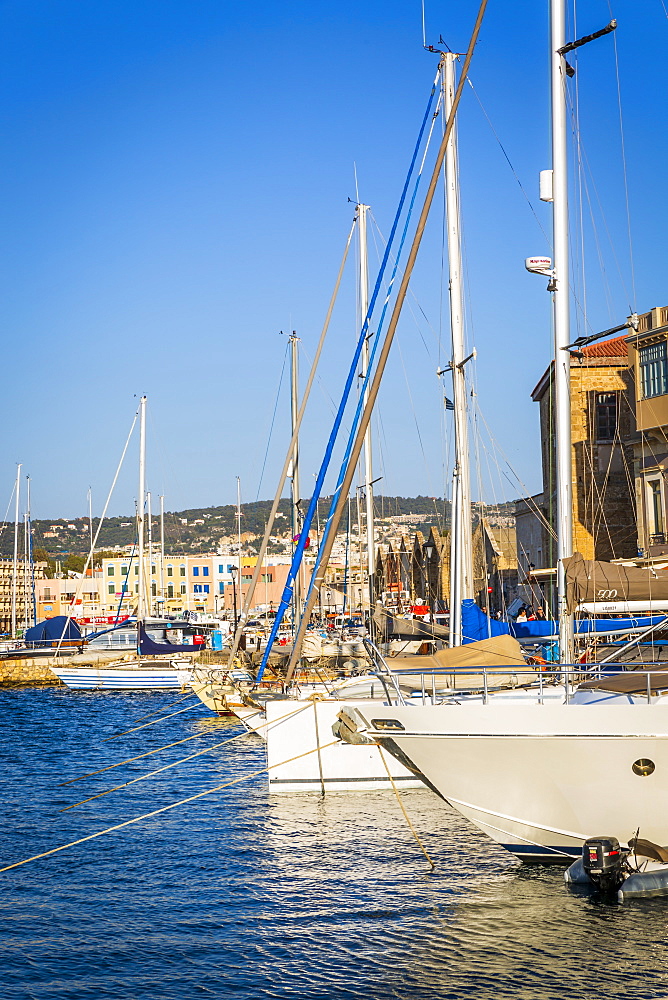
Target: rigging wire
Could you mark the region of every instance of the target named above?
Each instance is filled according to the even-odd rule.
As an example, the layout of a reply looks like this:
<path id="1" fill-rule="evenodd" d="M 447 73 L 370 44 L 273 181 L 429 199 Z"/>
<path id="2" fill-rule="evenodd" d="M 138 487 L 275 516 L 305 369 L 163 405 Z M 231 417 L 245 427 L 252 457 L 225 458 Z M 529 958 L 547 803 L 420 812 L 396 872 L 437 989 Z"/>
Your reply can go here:
<path id="1" fill-rule="evenodd" d="M 115 473 L 105 503 L 91 547 L 88 553 L 81 578 L 78 582 L 75 597 L 75 601 L 79 598 L 88 568 L 89 568 L 105 517 L 128 449 L 139 414 L 139 409 L 136 409 L 129 433 L 127 438 Z M 56 649 L 55 656 L 59 653 L 72 616 L 70 607 Z"/>
<path id="2" fill-rule="evenodd" d="M 615 67 L 617 98 L 619 122 L 620 148 L 623 172 L 627 230 L 630 273 L 631 281 L 632 299 L 629 305 L 629 312 L 634 314 L 636 301 L 635 266 L 634 259 L 628 178 L 625 137 L 622 104 L 618 49 L 616 32 L 612 32 Z M 612 18 L 612 10 L 610 0 L 608 0 L 608 7 Z"/>
<path id="3" fill-rule="evenodd" d="M 256 677 L 257 684 L 262 678 L 270 652 L 284 614 L 291 601 L 297 572 L 300 566 L 318 498 L 328 469 L 335 442 L 338 436 L 341 421 L 358 368 L 363 345 L 368 335 L 371 317 L 376 305 L 389 255 L 390 247 L 397 231 L 421 147 L 437 89 L 438 77 L 437 72 L 427 103 L 391 230 L 391 235 L 380 272 L 377 278 L 358 340 L 335 421 L 331 431 L 325 453 L 293 556 L 280 604 L 263 655 Z M 364 383 L 369 384 L 375 351 L 380 339 L 379 335 L 389 300 L 388 295 L 384 302 Z M 422 163 L 417 174 L 401 240 L 403 246 L 422 171 Z M 337 498 L 338 486 L 332 501 L 332 506 L 323 536 L 325 546 Z M 322 551 L 320 547 L 309 586 L 307 602 L 311 594 Z M 354 425 L 358 425 L 361 417 L 359 404 L 355 412 Z M 351 443 L 350 437 L 346 452 L 350 453 Z M 396 272 L 395 265 L 392 281 Z"/>
<path id="4" fill-rule="evenodd" d="M 552 242 L 550 237 L 545 229 L 527 192 L 523 185 L 506 149 L 503 144 L 484 106 L 480 97 L 471 80 L 468 79 L 469 86 L 473 92 L 482 112 L 499 147 L 508 165 L 533 216 L 551 251 L 552 251 Z"/>
<path id="5" fill-rule="evenodd" d="M 290 347 L 290 342 L 288 338 L 286 345 L 279 380 L 274 407 L 272 415 L 267 444 L 261 469 L 256 496 L 256 502 L 259 501 L 261 488 L 272 438 L 277 411 L 279 401 L 282 387 L 286 364 Z"/>

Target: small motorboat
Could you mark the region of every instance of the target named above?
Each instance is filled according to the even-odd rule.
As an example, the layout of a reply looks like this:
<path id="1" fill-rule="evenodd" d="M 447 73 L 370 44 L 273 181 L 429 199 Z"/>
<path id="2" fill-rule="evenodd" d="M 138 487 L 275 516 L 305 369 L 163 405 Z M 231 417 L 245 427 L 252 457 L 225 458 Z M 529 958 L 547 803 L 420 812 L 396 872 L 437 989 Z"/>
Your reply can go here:
<path id="1" fill-rule="evenodd" d="M 647 840 L 636 838 L 629 839 L 628 848 L 623 848 L 615 837 L 593 837 L 584 842 L 581 858 L 575 861 L 567 870 L 564 877 L 567 884 L 592 887 L 605 896 L 616 896 L 620 902 L 631 900 L 668 896 L 668 847 L 662 847 Z"/>

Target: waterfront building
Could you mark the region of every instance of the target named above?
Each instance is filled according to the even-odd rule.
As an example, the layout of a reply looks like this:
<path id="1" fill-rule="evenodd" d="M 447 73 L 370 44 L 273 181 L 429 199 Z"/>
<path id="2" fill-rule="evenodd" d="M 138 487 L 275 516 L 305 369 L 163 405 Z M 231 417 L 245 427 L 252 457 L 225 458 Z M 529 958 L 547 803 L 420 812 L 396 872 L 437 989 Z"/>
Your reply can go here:
<path id="1" fill-rule="evenodd" d="M 147 556 L 145 567 L 146 603 L 154 615 L 179 615 L 186 611 L 214 615 L 233 610 L 235 588 L 237 596 L 237 609 L 241 607 L 253 574 L 256 557 L 208 553 L 192 555 L 165 554 L 164 563 L 155 551 L 150 561 Z M 136 556 L 128 555 L 103 559 L 102 569 L 106 613 L 129 614 L 136 605 L 139 591 L 139 568 Z M 271 556 L 266 562 L 256 590 L 255 604 L 276 604 L 280 599 L 287 574 L 287 559 Z"/>
<path id="2" fill-rule="evenodd" d="M 97 572 L 92 576 L 70 575 L 53 578 L 41 578 L 35 581 L 35 596 L 38 621 L 69 614 L 78 619 L 106 618 L 109 613 L 106 608 L 103 593 L 103 582 L 101 573 Z"/>
<path id="3" fill-rule="evenodd" d="M 638 316 L 637 330 L 632 330 L 625 339 L 628 350 L 636 422 L 635 431 L 629 438 L 633 459 L 634 496 L 637 515 L 637 540 L 638 556 L 645 562 L 668 562 L 668 530 L 666 494 L 666 476 L 668 472 L 668 307 L 659 307 Z"/>
<path id="4" fill-rule="evenodd" d="M 15 617 L 18 630 L 33 624 L 33 581 L 38 582 L 43 578 L 46 567 L 45 563 L 37 563 L 32 566 L 22 560 L 18 560 L 17 565 L 16 580 L 14 576 L 14 564 L 12 559 L 0 559 L 0 631 L 6 633 L 11 631 L 12 623 L 12 604 L 14 592 Z"/>
<path id="5" fill-rule="evenodd" d="M 631 444 L 635 430 L 635 406 L 633 376 L 625 334 L 570 351 L 573 527 L 573 550 L 581 553 L 585 559 L 611 560 L 636 558 L 638 546 L 636 508 L 633 486 L 633 450 Z M 556 492 L 554 406 L 554 363 L 550 363 L 532 393 L 532 398 L 539 404 L 543 492 L 516 504 L 516 541 L 521 583 L 525 585 L 527 600 L 537 584 L 550 602 L 555 579 L 554 571 L 556 560 Z"/>

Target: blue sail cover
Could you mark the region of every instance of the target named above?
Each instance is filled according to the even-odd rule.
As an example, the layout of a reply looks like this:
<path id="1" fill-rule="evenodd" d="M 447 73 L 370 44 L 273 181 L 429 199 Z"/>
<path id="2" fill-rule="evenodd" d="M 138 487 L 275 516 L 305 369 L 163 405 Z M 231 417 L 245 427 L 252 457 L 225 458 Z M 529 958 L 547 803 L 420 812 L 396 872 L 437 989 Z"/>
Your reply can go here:
<path id="1" fill-rule="evenodd" d="M 468 643 L 503 634 L 511 634 L 520 641 L 533 642 L 550 641 L 558 636 L 558 625 L 556 621 L 542 620 L 508 623 L 489 618 L 471 598 L 462 602 L 462 643 Z M 664 622 L 668 623 L 668 616 L 662 615 L 649 616 L 610 618 L 591 618 L 576 620 L 574 630 L 577 635 L 595 634 L 611 634 L 642 630 Z"/>
<path id="2" fill-rule="evenodd" d="M 78 624 L 72 619 L 65 616 L 57 616 L 41 622 L 27 629 L 24 634 L 24 641 L 31 644 L 48 646 L 61 641 L 81 641 L 82 637 Z"/>
<path id="3" fill-rule="evenodd" d="M 461 616 L 462 638 L 462 643 L 470 643 L 501 635 L 512 634 L 508 623 L 491 618 L 481 610 L 473 599 L 462 600 Z"/>
<path id="4" fill-rule="evenodd" d="M 138 652 L 142 655 L 156 655 L 187 652 L 200 652 L 207 647 L 205 643 L 194 644 L 190 645 L 183 644 L 161 643 L 157 642 L 148 636 L 143 625 L 139 625 L 139 632 Z"/>

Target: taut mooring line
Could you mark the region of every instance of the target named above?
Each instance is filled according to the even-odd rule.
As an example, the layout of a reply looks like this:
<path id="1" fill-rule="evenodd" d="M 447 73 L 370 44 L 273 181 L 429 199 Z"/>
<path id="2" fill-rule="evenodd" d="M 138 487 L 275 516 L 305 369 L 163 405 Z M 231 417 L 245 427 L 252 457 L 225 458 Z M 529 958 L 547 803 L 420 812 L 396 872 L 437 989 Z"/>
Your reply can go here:
<path id="1" fill-rule="evenodd" d="M 329 747 L 342 741 L 334 739 L 332 742 L 321 747 L 317 747 L 280 763 L 268 766 L 244 776 L 221 784 L 213 788 L 178 801 L 161 808 L 97 832 L 74 841 L 0 868 L 0 873 L 4 872 L 91 840 L 160 814 L 180 806 L 212 794 L 224 788 L 232 786 L 267 772 L 272 768 L 282 766 Z"/>
<path id="2" fill-rule="evenodd" d="M 147 752 L 80 776 L 76 778 L 60 783 L 58 787 L 63 787 L 70 784 L 137 760 L 150 755 L 202 736 L 210 736 L 209 732 L 201 732 L 166 745 L 159 747 Z M 256 728 L 248 729 L 223 742 L 228 743 L 241 738 L 247 735 L 256 734 L 268 724 L 266 722 Z M 305 708 L 301 708 L 296 711 L 286 714 L 273 721 L 270 725 L 272 726 L 281 722 L 292 715 L 298 715 Z"/>

